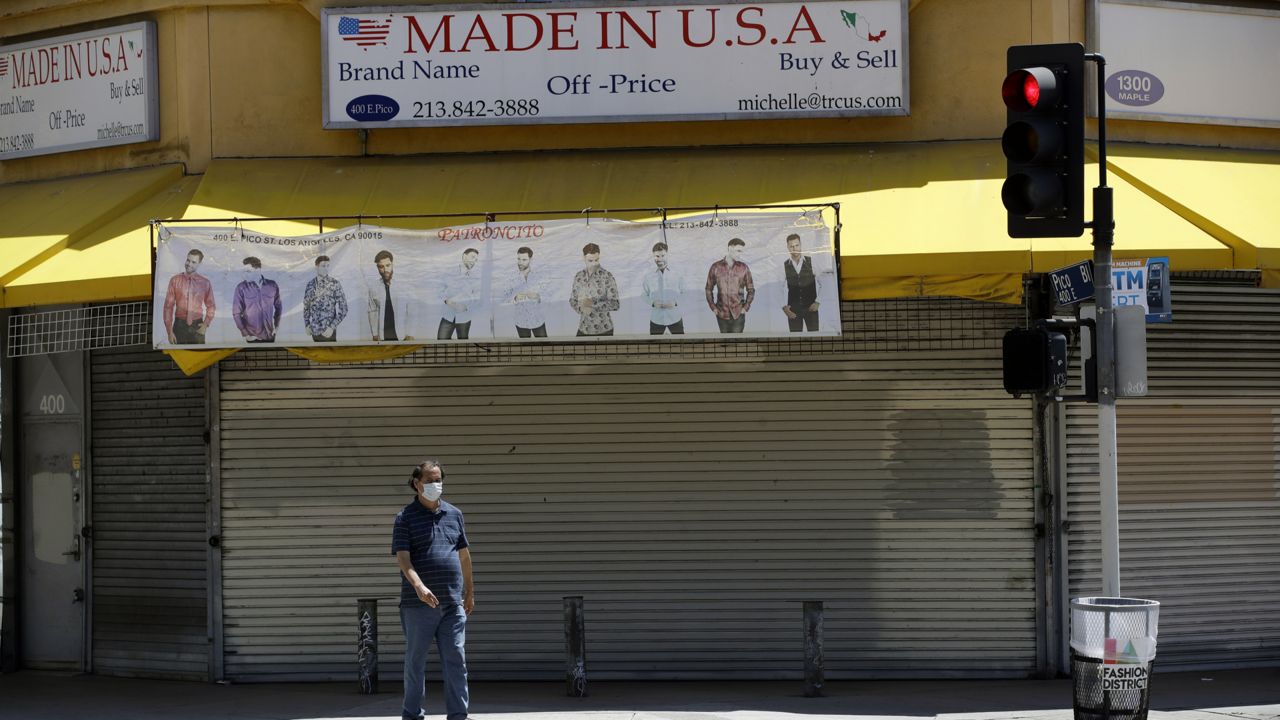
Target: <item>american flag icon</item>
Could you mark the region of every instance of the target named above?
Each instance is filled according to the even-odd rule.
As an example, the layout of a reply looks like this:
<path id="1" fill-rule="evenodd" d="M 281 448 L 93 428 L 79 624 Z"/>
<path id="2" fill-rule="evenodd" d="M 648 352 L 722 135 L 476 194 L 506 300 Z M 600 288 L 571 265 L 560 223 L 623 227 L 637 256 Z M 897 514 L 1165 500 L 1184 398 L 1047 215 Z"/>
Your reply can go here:
<path id="1" fill-rule="evenodd" d="M 9 60 L 8 56 L 0 56 L 0 77 L 7 75 L 9 68 Z"/>
<path id="2" fill-rule="evenodd" d="M 342 40 L 354 43 L 363 48 L 376 45 L 386 45 L 392 21 L 388 18 L 381 22 L 373 19 L 360 19 L 344 16 L 339 19 L 338 33 Z"/>

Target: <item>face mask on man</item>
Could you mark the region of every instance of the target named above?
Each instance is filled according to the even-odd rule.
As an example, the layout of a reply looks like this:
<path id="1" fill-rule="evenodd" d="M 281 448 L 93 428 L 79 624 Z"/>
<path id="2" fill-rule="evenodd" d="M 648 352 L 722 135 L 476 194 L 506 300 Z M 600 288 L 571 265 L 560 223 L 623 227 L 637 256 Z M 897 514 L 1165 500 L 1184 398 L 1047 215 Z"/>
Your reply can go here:
<path id="1" fill-rule="evenodd" d="M 421 492 L 423 498 L 430 502 L 435 502 L 442 496 L 443 488 L 442 482 L 428 483 L 424 482 Z"/>

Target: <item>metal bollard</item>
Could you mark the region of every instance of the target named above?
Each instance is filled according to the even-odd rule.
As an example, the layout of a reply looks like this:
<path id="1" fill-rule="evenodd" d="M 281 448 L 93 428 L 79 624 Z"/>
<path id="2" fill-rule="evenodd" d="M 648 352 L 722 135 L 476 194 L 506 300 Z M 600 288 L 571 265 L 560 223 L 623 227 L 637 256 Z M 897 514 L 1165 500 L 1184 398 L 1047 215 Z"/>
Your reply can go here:
<path id="1" fill-rule="evenodd" d="M 585 625 L 582 596 L 567 596 L 563 598 L 564 609 L 566 667 L 566 676 L 567 694 L 571 697 L 587 697 L 587 680 L 585 666 Z"/>
<path id="2" fill-rule="evenodd" d="M 823 601 L 803 601 L 804 634 L 804 678 L 805 682 L 804 697 L 821 697 L 824 682 L 823 655 Z"/>
<path id="3" fill-rule="evenodd" d="M 378 666 L 377 635 L 378 599 L 358 599 L 358 637 L 357 654 L 359 690 L 360 694 L 376 694 L 378 690 Z"/>

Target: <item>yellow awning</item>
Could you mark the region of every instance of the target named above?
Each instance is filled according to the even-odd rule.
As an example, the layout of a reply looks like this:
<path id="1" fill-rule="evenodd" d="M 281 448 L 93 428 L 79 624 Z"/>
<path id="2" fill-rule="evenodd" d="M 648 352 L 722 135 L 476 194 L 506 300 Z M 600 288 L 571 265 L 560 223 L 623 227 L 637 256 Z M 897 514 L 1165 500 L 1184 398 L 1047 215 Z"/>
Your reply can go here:
<path id="1" fill-rule="evenodd" d="M 0 186 L 0 288 L 3 308 L 119 298 L 123 273 L 136 273 L 138 268 L 120 258 L 119 248 L 94 253 L 92 262 L 74 262 L 80 252 L 97 248 L 113 236 L 102 236 L 103 229 L 113 227 L 119 234 L 127 228 L 145 228 L 148 217 L 137 210 L 149 199 L 182 179 L 182 166 L 174 165 L 48 181 Z M 150 272 L 150 247 L 144 242 L 141 248 L 141 266 L 148 277 Z M 129 297 L 142 298 L 150 295 L 149 279 L 144 286 L 134 287 Z M 67 257 L 61 257 L 70 248 L 84 248 Z M 44 272 L 44 264 L 56 261 L 50 272 Z"/>
<path id="2" fill-rule="evenodd" d="M 199 177 L 179 177 L 170 185 L 64 248 L 47 260 L 8 283 L 4 289 L 5 304 L 12 307 L 46 304 L 114 301 L 149 298 L 152 294 L 152 241 L 148 220 L 180 217 L 199 184 Z"/>
<path id="3" fill-rule="evenodd" d="M 1091 256 L 1091 238 L 1032 240 L 1009 238 L 999 195 L 1006 164 L 996 141 L 815 147 L 600 152 L 404 158 L 357 158 L 222 160 L 213 162 L 186 213 L 189 218 L 241 218 L 341 215 L 373 216 L 391 214 L 592 209 L 600 214 L 612 208 L 840 203 L 842 224 L 841 253 L 842 298 L 849 299 L 947 295 L 1014 303 L 1021 302 L 1021 274 L 1054 269 Z M 1111 177 L 1120 226 L 1116 241 L 1116 257 L 1168 256 L 1175 270 L 1232 268 L 1232 250 L 1172 212 L 1115 173 Z M 284 235 L 317 232 L 319 225 L 310 221 L 252 222 L 255 230 Z M 444 220 L 385 221 L 389 225 L 431 227 Z M 351 221 L 329 221 L 325 227 L 332 230 Z M 1097 178 L 1095 164 L 1087 177 Z"/>
<path id="4" fill-rule="evenodd" d="M 388 225 L 430 227 L 447 221 L 436 219 L 378 221 L 374 215 L 521 212 L 590 208 L 600 215 L 618 207 L 647 208 L 840 203 L 842 297 L 849 299 L 946 295 L 1019 303 L 1022 273 L 1062 267 L 1091 255 L 1091 238 L 1023 240 L 1008 238 L 999 194 L 1005 163 L 996 141 L 870 145 L 864 146 L 708 149 L 408 157 L 215 160 L 202 178 L 183 178 L 178 165 L 46 182 L 0 186 L 0 279 L 5 307 L 147 297 L 150 289 L 146 220 L 155 217 L 250 219 L 263 217 L 360 215 Z M 1276 154 L 1117 146 L 1109 159 L 1117 216 L 1116 257 L 1169 256 L 1174 270 L 1254 268 L 1280 272 L 1280 244 L 1275 233 L 1278 205 L 1261 196 L 1265 188 L 1279 186 Z M 308 220 L 251 223 L 255 230 L 287 235 L 317 232 L 320 224 Z M 351 223 L 331 219 L 326 230 Z M 1242 186 L 1257 196 L 1234 194 Z"/>
<path id="5" fill-rule="evenodd" d="M 1109 164 L 1122 176 L 1182 218 L 1231 248 L 1234 254 L 1232 267 L 1239 269 L 1261 269 L 1263 287 L 1280 287 L 1280 167 L 1280 153 L 1266 152 L 1123 144 L 1109 148 Z"/>

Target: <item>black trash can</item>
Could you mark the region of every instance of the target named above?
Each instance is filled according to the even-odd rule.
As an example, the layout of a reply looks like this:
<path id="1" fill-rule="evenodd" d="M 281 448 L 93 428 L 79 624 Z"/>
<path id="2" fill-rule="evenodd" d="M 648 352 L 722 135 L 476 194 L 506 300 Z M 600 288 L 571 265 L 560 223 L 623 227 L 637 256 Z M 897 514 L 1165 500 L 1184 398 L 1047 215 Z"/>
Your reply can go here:
<path id="1" fill-rule="evenodd" d="M 1071 660 L 1073 683 L 1073 707 L 1075 720 L 1146 720 L 1149 708 L 1151 669 L 1155 654 L 1159 602 L 1132 598 L 1086 597 L 1072 600 Z"/>

